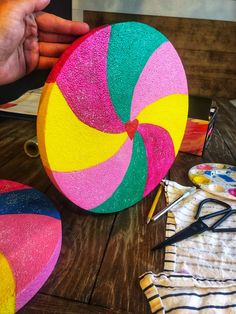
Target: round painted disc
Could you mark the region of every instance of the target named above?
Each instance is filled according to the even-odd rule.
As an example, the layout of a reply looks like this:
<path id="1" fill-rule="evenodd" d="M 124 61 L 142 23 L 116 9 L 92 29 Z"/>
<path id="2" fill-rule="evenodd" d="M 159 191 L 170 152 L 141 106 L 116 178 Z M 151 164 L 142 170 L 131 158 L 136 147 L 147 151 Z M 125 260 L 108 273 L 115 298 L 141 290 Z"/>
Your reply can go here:
<path id="1" fill-rule="evenodd" d="M 38 291 L 46 281 L 53 270 L 58 258 L 60 252 L 62 235 L 60 215 L 45 195 L 38 191 L 28 186 L 16 182 L 4 180 L 0 180 L 0 283 L 0 313 L 14 313 L 27 303 Z"/>
<path id="2" fill-rule="evenodd" d="M 188 103 L 186 76 L 180 59 L 175 49 L 165 36 L 155 29 L 145 24 L 133 22 L 127 22 L 97 28 L 73 43 L 56 64 L 47 80 L 41 100 L 38 117 L 37 128 L 40 153 L 45 170 L 57 188 L 74 203 L 83 209 L 98 213 L 107 213 L 119 211 L 134 204 L 150 193 L 166 174 L 172 164 L 179 149 L 184 133 L 187 119 Z"/>
<path id="3" fill-rule="evenodd" d="M 223 197 L 229 199 L 236 200 L 236 166 L 229 165 L 225 164 L 215 163 L 203 163 L 205 164 L 200 164 L 193 167 L 189 170 L 189 177 L 191 181 L 202 189 L 215 195 Z"/>

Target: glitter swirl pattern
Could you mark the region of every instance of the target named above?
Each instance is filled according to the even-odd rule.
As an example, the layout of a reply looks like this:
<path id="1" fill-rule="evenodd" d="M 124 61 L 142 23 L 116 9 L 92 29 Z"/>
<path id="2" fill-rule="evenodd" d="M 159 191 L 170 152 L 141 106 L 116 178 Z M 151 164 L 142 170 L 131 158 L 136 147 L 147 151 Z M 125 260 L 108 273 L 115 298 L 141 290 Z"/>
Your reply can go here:
<path id="1" fill-rule="evenodd" d="M 61 222 L 60 215 L 45 195 L 38 191 L 28 186 L 19 183 L 6 180 L 0 180 L 0 283 L 0 313 L 14 313 L 21 308 L 36 294 L 46 281 L 53 270 L 57 261 L 60 252 L 62 235 L 61 232 Z"/>
<path id="2" fill-rule="evenodd" d="M 175 49 L 165 36 L 155 29 L 145 24 L 133 22 L 128 22 L 104 26 L 96 29 L 73 43 L 55 65 L 46 82 L 40 104 L 37 125 L 38 140 L 41 158 L 47 174 L 55 185 L 64 195 L 81 208 L 98 213 L 109 213 L 122 210 L 133 205 L 151 192 L 166 174 L 173 162 L 177 154 L 183 137 L 187 119 L 188 105 L 188 93 L 185 73 L 180 59 Z"/>

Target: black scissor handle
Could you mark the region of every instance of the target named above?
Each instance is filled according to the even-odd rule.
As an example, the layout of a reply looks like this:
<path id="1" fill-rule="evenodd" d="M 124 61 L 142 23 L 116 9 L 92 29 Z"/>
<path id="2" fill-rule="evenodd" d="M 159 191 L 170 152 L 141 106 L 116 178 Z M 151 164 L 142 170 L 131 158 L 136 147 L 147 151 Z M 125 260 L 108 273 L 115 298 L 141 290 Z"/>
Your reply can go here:
<path id="1" fill-rule="evenodd" d="M 232 207 L 228 204 L 222 201 L 216 199 L 208 198 L 202 201 L 201 201 L 198 207 L 197 212 L 195 216 L 195 219 L 198 219 L 200 215 L 202 207 L 207 203 L 214 203 L 222 206 L 225 208 L 221 210 L 223 211 L 218 211 L 214 213 L 206 215 L 200 218 L 205 218 L 205 219 L 213 217 L 224 213 L 230 210 L 231 208 Z"/>
<path id="2" fill-rule="evenodd" d="M 230 210 L 222 217 L 210 227 L 210 231 L 211 230 L 214 232 L 236 232 L 236 228 L 217 228 L 221 223 L 225 221 L 228 217 L 234 214 L 236 214 L 236 210 L 235 209 L 231 209 L 233 210 Z"/>

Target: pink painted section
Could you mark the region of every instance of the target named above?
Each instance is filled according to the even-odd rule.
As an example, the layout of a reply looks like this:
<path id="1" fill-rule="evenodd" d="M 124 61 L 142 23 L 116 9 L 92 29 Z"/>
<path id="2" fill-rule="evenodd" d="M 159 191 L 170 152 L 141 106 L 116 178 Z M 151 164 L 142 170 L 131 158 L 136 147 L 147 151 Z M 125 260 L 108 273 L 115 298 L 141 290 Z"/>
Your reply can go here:
<path id="1" fill-rule="evenodd" d="M 111 26 L 107 26 L 90 36 L 78 46 L 70 56 L 63 66 L 60 73 L 57 78 L 56 81 L 61 91 L 69 105 L 78 118 L 86 124 L 99 130 L 110 133 L 120 133 L 124 131 L 124 126 L 113 107 L 108 88 L 107 77 L 107 59 L 109 40 L 110 38 Z"/>
<path id="2" fill-rule="evenodd" d="M 14 191 L 19 190 L 25 189 L 29 189 L 32 188 L 28 186 L 20 183 L 7 180 L 0 180 L 0 193 L 5 193 Z"/>
<path id="3" fill-rule="evenodd" d="M 214 168 L 210 165 L 206 164 L 200 164 L 196 166 L 197 169 L 202 170 L 211 170 Z"/>
<path id="4" fill-rule="evenodd" d="M 0 229 L 5 231 L 0 233 L 0 250 L 6 257 L 12 269 L 16 283 L 17 307 L 18 309 L 24 305 L 38 290 L 44 283 L 50 274 L 53 267 L 52 263 L 56 260 L 60 250 L 59 244 L 61 241 L 61 221 L 51 217 L 41 215 L 29 214 L 17 214 L 13 215 L 0 215 Z"/>
<path id="5" fill-rule="evenodd" d="M 228 190 L 229 194 L 230 194 L 235 197 L 236 197 L 236 188 L 233 188 Z"/>
<path id="6" fill-rule="evenodd" d="M 134 90 L 131 109 L 131 120 L 135 119 L 142 109 L 159 99 L 172 94 L 187 94 L 188 92 L 187 83 L 186 79 L 185 72 L 180 59 L 177 53 L 174 48 L 170 42 L 165 42 L 155 51 L 149 59 L 143 70 L 141 74 Z"/>
<path id="7" fill-rule="evenodd" d="M 160 127 L 149 124 L 139 124 L 138 131 L 141 135 L 144 142 L 146 149 L 147 161 L 148 165 L 147 180 L 144 192 L 144 196 L 148 195 L 157 185 L 163 178 L 167 173 L 175 159 L 175 156 L 173 143 L 169 134 L 167 131 Z"/>
<path id="8" fill-rule="evenodd" d="M 44 270 L 42 266 L 42 271 L 37 278 L 33 281 L 23 290 L 17 295 L 16 305 L 16 309 L 17 311 L 23 307 L 40 289 L 49 277 L 53 271 L 57 262 L 60 253 L 61 247 L 61 239 L 59 239 L 54 251 L 50 259 L 47 264 L 44 268 Z"/>
<path id="9" fill-rule="evenodd" d="M 99 31 L 102 28 L 107 26 L 102 26 L 97 28 L 96 28 L 91 31 L 85 35 L 84 35 L 80 37 L 69 46 L 60 57 L 56 63 L 53 67 L 46 81 L 48 83 L 53 83 L 56 81 L 57 77 L 60 73 L 60 72 L 64 65 L 67 60 L 77 47 L 90 36 Z"/>
<path id="10" fill-rule="evenodd" d="M 75 204 L 84 209 L 89 210 L 98 206 L 109 198 L 110 198 L 122 181 L 129 166 L 132 153 L 132 147 L 133 143 L 129 138 L 115 155 L 106 161 L 95 166 L 84 170 L 65 173 L 59 172 L 47 172 L 54 183 L 56 181 L 56 185 L 63 193 L 68 198 Z"/>

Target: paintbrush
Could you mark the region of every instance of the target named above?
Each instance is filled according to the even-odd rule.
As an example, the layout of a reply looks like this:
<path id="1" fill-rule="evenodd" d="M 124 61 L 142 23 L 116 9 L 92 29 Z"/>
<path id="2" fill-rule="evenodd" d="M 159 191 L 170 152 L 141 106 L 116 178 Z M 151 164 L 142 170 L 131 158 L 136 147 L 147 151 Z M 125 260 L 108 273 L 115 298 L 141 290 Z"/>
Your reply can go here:
<path id="1" fill-rule="evenodd" d="M 159 213 L 152 217 L 151 221 L 156 221 L 158 219 L 168 211 L 183 200 L 192 194 L 196 191 L 196 187 L 191 187 L 193 188 L 188 189 L 183 195 L 178 198 L 173 202 L 169 205 L 160 211 Z"/>

